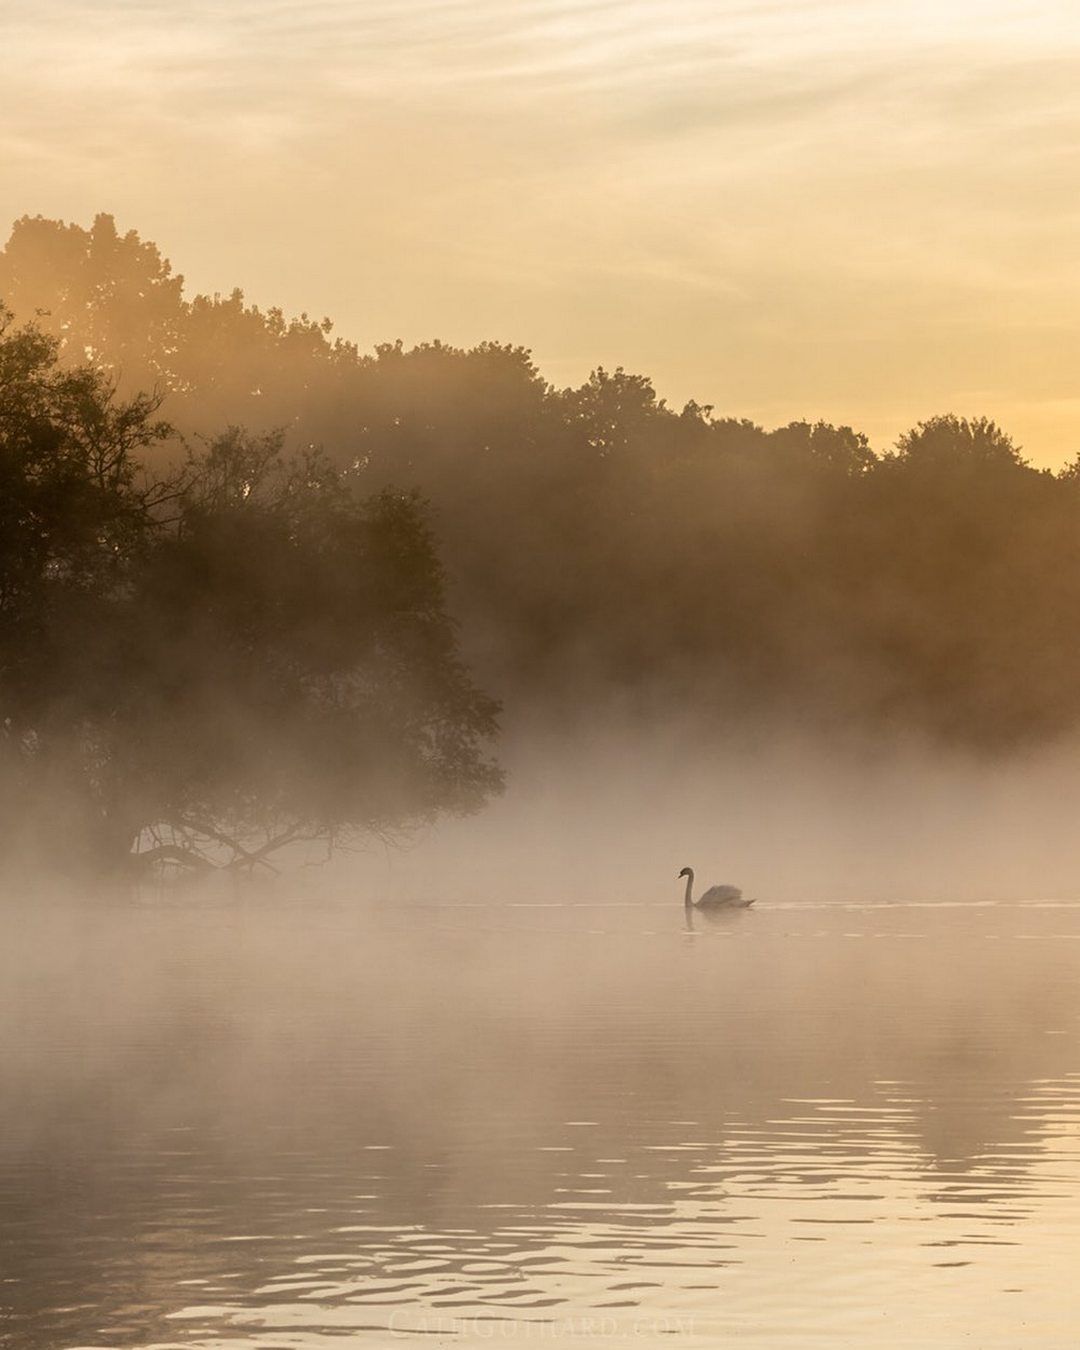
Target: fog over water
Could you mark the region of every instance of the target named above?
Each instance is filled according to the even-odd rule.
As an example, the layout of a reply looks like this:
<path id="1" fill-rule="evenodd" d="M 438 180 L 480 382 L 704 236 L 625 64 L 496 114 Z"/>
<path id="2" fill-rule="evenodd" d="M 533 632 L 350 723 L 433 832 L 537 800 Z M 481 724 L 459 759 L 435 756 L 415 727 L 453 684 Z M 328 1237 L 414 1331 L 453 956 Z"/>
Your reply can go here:
<path id="1" fill-rule="evenodd" d="M 681 895 L 674 875 L 684 863 L 695 867 L 700 885 L 733 881 L 764 903 L 1080 899 L 1080 843 L 1074 825 L 1080 790 L 1073 743 L 1003 759 L 937 749 L 911 739 L 814 736 L 795 728 L 767 731 L 749 724 L 710 739 L 677 720 L 630 727 L 622 714 L 538 733 L 509 726 L 502 758 L 509 774 L 508 792 L 477 818 L 446 822 L 403 850 L 373 847 L 355 860 L 367 887 L 402 900 L 462 900 L 493 895 L 526 901 L 675 902 Z"/>
<path id="2" fill-rule="evenodd" d="M 594 736 L 509 746 L 510 790 L 484 817 L 438 829 L 400 851 L 380 848 L 261 882 L 144 887 L 79 905 L 74 894 L 5 909 L 0 960 L 0 1243 L 4 1251 L 0 1343 L 29 1350 L 194 1346 L 203 1350 L 391 1344 L 717 1345 L 740 1337 L 762 1345 L 952 1346 L 969 1333 L 983 1346 L 1066 1345 L 1080 1308 L 1071 1271 L 1080 1225 L 1080 912 L 1067 830 L 1073 790 L 1064 754 L 999 772 L 976 763 L 757 746 L 696 758 L 683 735 Z M 686 916 L 675 872 L 685 863 L 758 896 L 753 911 Z"/>

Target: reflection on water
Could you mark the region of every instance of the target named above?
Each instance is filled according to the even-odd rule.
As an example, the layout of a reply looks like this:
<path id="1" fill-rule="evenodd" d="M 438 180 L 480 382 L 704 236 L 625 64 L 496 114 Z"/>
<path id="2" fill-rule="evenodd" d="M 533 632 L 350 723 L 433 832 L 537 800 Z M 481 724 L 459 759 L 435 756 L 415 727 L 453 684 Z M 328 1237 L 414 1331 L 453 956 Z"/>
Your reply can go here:
<path id="1" fill-rule="evenodd" d="M 767 907 L 686 928 L 681 906 L 476 904 L 349 914 L 333 911 L 161 911 L 6 921 L 0 1001 L 4 1030 L 0 1112 L 0 1339 L 21 1350 L 91 1346 L 288 1347 L 407 1344 L 716 1345 L 749 1340 L 764 1346 L 1056 1346 L 1075 1343 L 1080 1305 L 1073 1269 L 1080 1236 L 1080 908 L 1065 906 Z"/>

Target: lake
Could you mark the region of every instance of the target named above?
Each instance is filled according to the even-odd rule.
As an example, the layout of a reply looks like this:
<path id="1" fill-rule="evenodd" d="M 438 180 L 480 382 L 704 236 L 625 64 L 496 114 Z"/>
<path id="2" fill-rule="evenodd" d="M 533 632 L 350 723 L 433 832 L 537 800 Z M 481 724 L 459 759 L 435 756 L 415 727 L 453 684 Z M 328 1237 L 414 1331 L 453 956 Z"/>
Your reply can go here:
<path id="1" fill-rule="evenodd" d="M 179 902 L 5 915 L 0 974 L 0 1342 L 22 1350 L 128 1347 L 269 1350 L 405 1345 L 630 1347 L 1068 1347 L 1080 1337 L 1080 912 L 1077 904 L 769 904 L 687 929 L 681 904 L 506 903 L 495 895 L 447 905 L 292 906 L 276 896 L 200 907 Z"/>

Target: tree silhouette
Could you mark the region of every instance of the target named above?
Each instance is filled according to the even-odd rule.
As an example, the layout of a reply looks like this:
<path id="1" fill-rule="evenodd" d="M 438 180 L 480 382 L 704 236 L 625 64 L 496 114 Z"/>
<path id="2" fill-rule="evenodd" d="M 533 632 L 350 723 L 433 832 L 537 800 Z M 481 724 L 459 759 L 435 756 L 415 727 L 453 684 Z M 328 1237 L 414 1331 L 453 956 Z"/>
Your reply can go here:
<path id="1" fill-rule="evenodd" d="M 119 400 L 108 377 L 95 368 L 59 365 L 56 341 L 31 327 L 15 328 L 7 317 L 0 332 L 0 783 L 10 840 L 84 866 L 112 867 L 131 857 L 247 866 L 299 838 L 341 843 L 361 831 L 395 831 L 445 811 L 471 811 L 499 786 L 499 774 L 483 753 L 495 730 L 496 705 L 473 686 L 459 659 L 434 543 L 418 498 L 401 494 L 361 495 L 355 481 L 316 457 L 288 460 L 278 438 L 255 439 L 231 430 L 166 477 L 143 474 L 139 455 L 176 439 L 149 396 Z"/>

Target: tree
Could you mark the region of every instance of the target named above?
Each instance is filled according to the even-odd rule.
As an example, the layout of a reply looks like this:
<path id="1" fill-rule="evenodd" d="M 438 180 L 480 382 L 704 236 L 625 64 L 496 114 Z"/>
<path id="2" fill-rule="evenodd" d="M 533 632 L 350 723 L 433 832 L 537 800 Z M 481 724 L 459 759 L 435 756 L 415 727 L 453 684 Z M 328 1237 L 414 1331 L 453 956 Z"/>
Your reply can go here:
<path id="1" fill-rule="evenodd" d="M 90 229 L 38 217 L 23 217 L 14 224 L 9 241 L 0 254 L 0 299 L 24 321 L 37 318 L 43 331 L 58 339 L 58 352 L 66 363 L 81 367 L 89 361 L 123 383 L 128 390 L 171 389 L 176 383 L 174 364 L 184 315 L 183 278 L 173 272 L 154 244 L 142 241 L 134 230 L 119 234 L 112 216 L 99 213 Z"/>
<path id="2" fill-rule="evenodd" d="M 444 813 L 474 811 L 500 784 L 500 774 L 481 752 L 495 731 L 496 705 L 472 685 L 458 656 L 432 536 L 418 497 L 387 492 L 368 498 L 358 495 L 356 483 L 316 458 L 289 463 L 276 436 L 255 442 L 232 430 L 193 463 L 177 529 L 159 545 L 134 585 L 130 608 L 134 646 L 148 667 L 132 689 L 112 754 L 122 790 L 132 836 L 149 834 L 156 842 L 145 856 L 222 857 L 232 864 L 249 864 L 287 843 L 321 838 L 329 847 L 362 832 L 393 833 Z"/>
<path id="3" fill-rule="evenodd" d="M 962 418 L 952 414 L 943 414 L 928 419 L 900 437 L 890 460 L 910 470 L 918 470 L 931 474 L 971 474 L 1024 469 L 1027 464 L 1011 437 L 988 418 Z"/>
<path id="4" fill-rule="evenodd" d="M 454 629 L 445 609 L 441 571 L 422 503 L 411 495 L 362 496 L 359 482 L 313 457 L 289 462 L 278 439 L 228 432 L 166 479 L 142 474 L 139 453 L 173 436 L 147 396 L 122 401 L 101 371 L 60 367 L 56 340 L 6 318 L 0 332 L 0 779 L 10 836 L 84 866 L 114 867 L 128 859 L 250 866 L 291 841 L 319 838 L 330 845 L 365 831 L 395 832 L 446 811 L 472 811 L 499 787 L 500 775 L 483 751 L 495 731 L 496 705 L 473 686 L 458 656 Z"/>
<path id="5" fill-rule="evenodd" d="M 0 256 L 0 299 L 23 321 L 35 321 L 46 334 L 57 339 L 60 361 L 75 368 L 89 363 L 107 372 L 120 391 L 128 395 L 146 389 L 167 397 L 169 418 L 186 432 L 207 433 L 232 420 L 263 431 L 292 422 L 303 428 L 314 406 L 332 389 L 340 367 L 356 365 L 357 352 L 350 344 L 330 341 L 330 321 L 285 317 L 279 308 L 264 311 L 245 302 L 242 291 L 184 299 L 184 281 L 153 243 L 142 240 L 135 230 L 120 233 L 111 214 L 98 214 L 89 228 L 34 216 L 18 219 Z"/>

